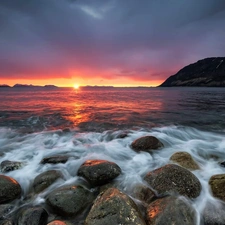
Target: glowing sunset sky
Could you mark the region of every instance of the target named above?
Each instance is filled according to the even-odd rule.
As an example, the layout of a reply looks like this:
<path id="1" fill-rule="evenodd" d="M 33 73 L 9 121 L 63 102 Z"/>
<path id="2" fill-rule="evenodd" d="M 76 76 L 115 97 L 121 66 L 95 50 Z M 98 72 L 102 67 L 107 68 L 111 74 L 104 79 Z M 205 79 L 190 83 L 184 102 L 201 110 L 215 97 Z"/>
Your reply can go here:
<path id="1" fill-rule="evenodd" d="M 16 83 L 39 84 L 37 85 L 54 84 L 59 86 L 88 85 L 141 86 L 154 86 L 159 84 L 169 76 L 175 73 L 184 66 L 206 57 L 225 56 L 225 0 L 219 0 L 0 0 L 0 84 L 14 85 Z"/>

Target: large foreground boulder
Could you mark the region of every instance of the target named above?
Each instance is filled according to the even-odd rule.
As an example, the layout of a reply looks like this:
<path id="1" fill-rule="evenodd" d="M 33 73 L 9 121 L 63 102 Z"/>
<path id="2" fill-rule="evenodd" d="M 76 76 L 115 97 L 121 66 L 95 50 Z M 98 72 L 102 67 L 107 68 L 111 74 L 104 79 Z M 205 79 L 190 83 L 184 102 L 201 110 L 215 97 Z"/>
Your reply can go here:
<path id="1" fill-rule="evenodd" d="M 74 216 L 87 206 L 89 202 L 90 203 L 94 200 L 94 196 L 91 192 L 80 186 L 70 185 L 72 186 L 69 186 L 57 189 L 50 193 L 47 197 L 46 202 L 51 208 L 54 212 L 60 215 L 65 216 Z"/>
<path id="2" fill-rule="evenodd" d="M 158 199 L 149 205 L 147 209 L 147 224 L 150 225 L 167 225 L 165 224 L 172 225 L 192 225 L 197 224 L 196 212 L 195 211 L 188 202 L 184 199 L 179 197 L 178 197 L 171 196 L 160 199 Z"/>
<path id="3" fill-rule="evenodd" d="M 157 194 L 166 194 L 170 193 L 171 194 L 178 193 L 182 195 L 186 196 L 190 198 L 195 198 L 199 196 L 201 191 L 201 184 L 198 178 L 192 173 L 188 170 L 184 168 L 177 165 L 171 164 L 169 164 L 150 172 L 145 176 L 144 180 L 154 189 L 159 193 Z"/>
<path id="4" fill-rule="evenodd" d="M 63 178 L 63 174 L 60 171 L 56 170 L 48 170 L 50 171 L 46 171 L 38 175 L 34 180 L 33 186 L 35 193 L 39 193 L 41 192 L 48 187 L 54 183 L 57 179 L 62 178 Z"/>
<path id="5" fill-rule="evenodd" d="M 44 208 L 40 207 L 31 207 L 29 208 L 25 208 L 21 210 L 20 209 L 20 213 L 17 224 L 20 225 L 45 225 L 47 224 L 48 214 L 46 210 Z"/>
<path id="6" fill-rule="evenodd" d="M 0 204 L 5 203 L 7 203 L 20 197 L 21 196 L 22 190 L 20 184 L 14 179 L 10 177 L 2 175 L 0 175 Z"/>
<path id="7" fill-rule="evenodd" d="M 126 195 L 115 188 L 110 188 L 104 192 L 99 195 L 95 201 L 85 221 L 84 225 L 111 225 L 115 224 L 132 225 L 145 225 L 145 222 L 142 217 L 136 205 L 131 198 Z"/>
<path id="8" fill-rule="evenodd" d="M 3 173 L 8 172 L 15 170 L 17 170 L 21 168 L 24 164 L 24 163 L 16 161 L 12 161 L 7 160 L 3 161 L 2 161 L 0 166 L 1 168 L 1 170 Z"/>
<path id="9" fill-rule="evenodd" d="M 225 174 L 217 174 L 219 175 L 214 175 L 210 178 L 209 183 L 210 186 L 212 191 L 213 196 L 222 200 L 225 201 Z"/>
<path id="10" fill-rule="evenodd" d="M 111 181 L 115 178 L 121 174 L 121 170 L 119 166 L 116 164 L 115 163 L 104 160 L 86 160 L 81 166 L 78 171 L 78 176 L 80 176 L 84 178 L 93 186 L 99 186 L 107 183 Z"/>
<path id="11" fill-rule="evenodd" d="M 196 162 L 194 160 L 190 154 L 186 152 L 177 152 L 173 154 L 170 158 L 173 162 L 175 162 L 181 166 L 187 169 L 192 170 L 196 170 L 200 169 L 200 168 Z"/>
<path id="12" fill-rule="evenodd" d="M 156 150 L 163 147 L 164 146 L 156 137 L 152 136 L 146 136 L 139 138 L 132 142 L 131 146 L 133 150 L 138 151 L 142 151 L 151 152 L 151 150 Z"/>

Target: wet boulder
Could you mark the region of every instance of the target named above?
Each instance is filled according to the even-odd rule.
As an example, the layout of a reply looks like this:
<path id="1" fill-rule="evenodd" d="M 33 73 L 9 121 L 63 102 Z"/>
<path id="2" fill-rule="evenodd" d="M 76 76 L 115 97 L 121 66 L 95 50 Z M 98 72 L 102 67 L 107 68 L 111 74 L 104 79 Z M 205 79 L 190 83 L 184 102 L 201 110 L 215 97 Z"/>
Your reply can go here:
<path id="1" fill-rule="evenodd" d="M 115 138 L 122 139 L 123 139 L 129 136 L 128 134 L 130 133 L 126 131 L 122 131 L 124 132 L 120 132 L 116 134 Z"/>
<path id="2" fill-rule="evenodd" d="M 146 224 L 142 217 L 142 216 L 133 200 L 125 194 L 119 191 L 118 189 L 114 188 L 110 188 L 104 192 L 99 195 L 95 201 L 84 223 L 84 225 L 101 225 L 112 224 L 135 225 L 144 225 Z"/>
<path id="3" fill-rule="evenodd" d="M 152 190 L 148 187 L 144 185 L 140 184 L 139 184 L 135 186 L 133 190 L 134 196 L 136 198 L 144 203 L 148 204 L 155 200 L 157 197 L 153 191 L 154 190 Z"/>
<path id="4" fill-rule="evenodd" d="M 31 207 L 27 208 L 27 207 L 21 210 L 20 210 L 17 223 L 19 225 L 45 225 L 47 224 L 48 214 L 46 210 L 44 208 L 40 207 Z"/>
<path id="5" fill-rule="evenodd" d="M 10 177 L 2 175 L 0 175 L 0 204 L 5 203 L 11 202 L 12 201 L 20 197 L 22 192 L 22 190 L 20 184 L 14 179 Z"/>
<path id="6" fill-rule="evenodd" d="M 140 152 L 138 151 L 142 151 L 151 152 L 152 150 L 156 150 L 161 148 L 164 147 L 163 143 L 160 142 L 156 137 L 152 136 L 145 136 L 140 138 L 139 138 L 132 142 L 131 147 L 134 150 Z"/>
<path id="7" fill-rule="evenodd" d="M 68 156 L 49 156 L 51 157 L 47 157 L 43 158 L 41 162 L 39 163 L 44 164 L 54 164 L 63 163 L 63 164 L 67 162 L 69 158 Z"/>
<path id="8" fill-rule="evenodd" d="M 94 200 L 94 194 L 89 191 L 81 186 L 78 186 L 72 185 L 70 186 L 69 186 L 57 189 L 50 193 L 47 197 L 46 202 L 54 212 L 60 215 L 65 216 L 74 216 L 84 209 L 86 206 Z"/>
<path id="9" fill-rule="evenodd" d="M 198 178 L 192 173 L 188 170 L 184 168 L 174 164 L 169 164 L 150 172 L 146 175 L 144 179 L 152 188 L 158 192 L 158 194 L 174 194 L 178 193 L 182 195 L 186 196 L 190 198 L 195 198 L 199 196 L 201 191 L 201 184 Z"/>
<path id="10" fill-rule="evenodd" d="M 209 225 L 224 225 L 225 223 L 225 205 L 220 203 L 216 202 L 216 204 L 210 203 L 208 202 L 205 207 L 202 214 L 202 223 L 200 224 Z"/>
<path id="11" fill-rule="evenodd" d="M 3 161 L 2 161 L 0 166 L 1 168 L 1 170 L 3 173 L 8 172 L 15 170 L 17 170 L 21 168 L 24 164 L 24 163 L 16 161 L 12 161 L 7 160 Z"/>
<path id="12" fill-rule="evenodd" d="M 119 166 L 116 164 L 115 163 L 104 160 L 88 160 L 84 162 L 79 169 L 77 174 L 82 177 L 86 179 L 92 186 L 99 186 L 108 183 L 121 174 L 121 170 Z"/>
<path id="13" fill-rule="evenodd" d="M 147 225 L 162 225 L 166 224 L 181 225 L 192 225 L 197 224 L 197 219 L 195 210 L 192 207 L 185 199 L 178 197 L 170 196 L 164 198 L 158 199 L 153 202 L 148 206 L 146 216 L 147 221 Z"/>
<path id="14" fill-rule="evenodd" d="M 57 180 L 61 178 L 61 179 L 63 178 L 63 174 L 60 171 L 56 170 L 48 170 L 50 171 L 46 171 L 40 174 L 34 179 L 33 186 L 35 193 L 39 193 L 41 192 L 51 185 Z"/>
<path id="15" fill-rule="evenodd" d="M 210 185 L 213 196 L 222 200 L 225 201 L 225 174 L 217 174 L 219 175 L 214 175 L 210 178 L 209 182 L 209 186 Z"/>
<path id="16" fill-rule="evenodd" d="M 200 169 L 200 168 L 196 162 L 194 160 L 190 154 L 186 152 L 177 152 L 173 154 L 170 158 L 170 160 L 174 162 L 187 169 L 192 170 L 196 170 Z"/>

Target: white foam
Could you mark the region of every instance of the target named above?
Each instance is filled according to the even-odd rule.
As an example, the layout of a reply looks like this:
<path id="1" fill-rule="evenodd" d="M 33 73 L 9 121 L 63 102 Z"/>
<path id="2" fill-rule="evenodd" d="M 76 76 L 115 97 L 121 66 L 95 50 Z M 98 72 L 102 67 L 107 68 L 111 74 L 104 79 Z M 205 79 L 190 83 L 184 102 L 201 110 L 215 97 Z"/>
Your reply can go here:
<path id="1" fill-rule="evenodd" d="M 78 178 L 76 175 L 81 164 L 88 159 L 103 159 L 115 162 L 122 168 L 122 174 L 116 180 L 126 192 L 133 184 L 143 182 L 143 176 L 148 172 L 172 162 L 169 159 L 174 152 L 181 151 L 185 151 L 191 154 L 201 167 L 201 169 L 193 172 L 199 179 L 203 188 L 200 196 L 195 200 L 192 203 L 200 214 L 207 202 L 211 202 L 220 204 L 220 201 L 212 197 L 208 182 L 211 176 L 217 174 L 225 173 L 225 169 L 218 164 L 225 159 L 225 139 L 222 133 L 205 132 L 189 127 L 180 127 L 172 126 L 168 127 L 155 128 L 151 130 L 129 131 L 128 136 L 122 139 L 115 138 L 118 133 L 114 132 L 94 133 L 96 132 L 80 133 L 45 132 L 22 135 L 10 129 L 0 128 L 0 138 L 1 152 L 4 152 L 0 159 L 0 163 L 5 160 L 20 161 L 24 162 L 25 166 L 18 170 L 12 171 L 6 174 L 16 179 L 21 185 L 26 195 L 35 177 L 39 174 L 47 170 L 54 169 L 58 169 L 64 174 L 65 180 L 56 183 L 45 191 L 49 191 L 66 183 L 70 183 L 75 182 Z M 137 153 L 130 148 L 130 145 L 134 139 L 148 135 L 152 135 L 160 139 L 164 144 L 164 148 L 151 154 L 145 152 Z M 61 155 L 69 155 L 71 158 L 64 164 L 59 164 L 53 165 L 49 164 L 41 165 L 40 162 L 43 158 L 52 155 Z M 40 193 L 34 202 L 39 203 L 44 201 L 44 197 Z"/>

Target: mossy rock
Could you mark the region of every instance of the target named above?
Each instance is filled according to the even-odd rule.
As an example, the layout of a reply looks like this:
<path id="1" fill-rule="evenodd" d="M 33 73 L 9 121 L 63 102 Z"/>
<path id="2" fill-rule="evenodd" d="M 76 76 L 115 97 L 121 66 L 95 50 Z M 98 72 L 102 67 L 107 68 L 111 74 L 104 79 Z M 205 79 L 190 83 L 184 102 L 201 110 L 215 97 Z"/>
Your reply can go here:
<path id="1" fill-rule="evenodd" d="M 144 179 L 153 189 L 157 191 L 158 194 L 177 194 L 186 196 L 190 198 L 195 198 L 199 196 L 202 188 L 199 180 L 193 173 L 186 169 L 177 165 L 173 164 L 169 164 L 162 167 L 148 173 L 147 174 Z"/>
<path id="2" fill-rule="evenodd" d="M 200 168 L 196 162 L 194 160 L 190 154 L 186 152 L 177 152 L 173 154 L 170 158 L 170 160 L 174 162 L 187 169 L 192 170 L 196 170 L 200 169 Z"/>
<path id="3" fill-rule="evenodd" d="M 222 200 L 225 201 L 225 174 L 217 174 L 219 175 L 214 175 L 210 178 L 209 183 L 210 186 L 212 191 L 213 196 Z"/>

